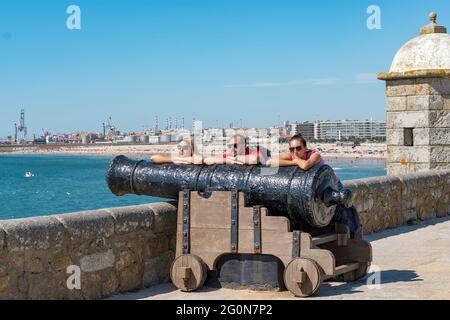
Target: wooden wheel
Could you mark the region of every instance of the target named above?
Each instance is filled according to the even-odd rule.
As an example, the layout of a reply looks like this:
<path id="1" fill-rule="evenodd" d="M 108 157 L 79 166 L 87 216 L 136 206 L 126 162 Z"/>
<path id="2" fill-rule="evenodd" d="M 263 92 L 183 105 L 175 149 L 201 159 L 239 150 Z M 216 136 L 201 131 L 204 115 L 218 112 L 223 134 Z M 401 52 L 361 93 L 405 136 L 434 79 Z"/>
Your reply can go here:
<path id="1" fill-rule="evenodd" d="M 322 272 L 319 267 L 317 263 L 313 260 L 305 258 L 296 258 L 289 263 L 286 268 L 284 272 L 284 282 L 288 290 L 296 296 L 301 297 L 307 297 L 312 295 L 318 291 L 322 282 Z"/>
<path id="2" fill-rule="evenodd" d="M 359 268 L 357 269 L 343 274 L 343 278 L 345 282 L 350 282 L 355 281 L 360 279 L 366 275 L 370 266 L 370 262 L 361 262 Z"/>
<path id="3" fill-rule="evenodd" d="M 171 279 L 174 285 L 178 288 L 183 291 L 194 291 L 202 287 L 206 279 L 207 273 L 207 268 L 203 261 L 197 256 L 189 254 L 185 254 L 180 256 L 176 258 L 172 264 L 170 272 Z"/>

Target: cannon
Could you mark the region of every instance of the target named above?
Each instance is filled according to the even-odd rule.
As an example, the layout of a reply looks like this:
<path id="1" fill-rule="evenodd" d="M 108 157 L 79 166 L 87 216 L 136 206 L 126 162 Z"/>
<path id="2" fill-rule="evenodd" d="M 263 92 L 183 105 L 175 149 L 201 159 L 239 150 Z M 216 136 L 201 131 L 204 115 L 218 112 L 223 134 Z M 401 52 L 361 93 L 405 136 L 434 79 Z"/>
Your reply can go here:
<path id="1" fill-rule="evenodd" d="M 178 199 L 177 228 L 175 259 L 170 267 L 170 276 L 174 285 L 182 291 L 193 291 L 202 287 L 208 278 L 217 278 L 221 286 L 231 286 L 267 289 L 274 286 L 285 287 L 297 297 L 307 297 L 316 293 L 324 280 L 340 276 L 345 281 L 353 281 L 365 275 L 372 259 L 371 244 L 359 238 L 351 238 L 349 226 L 332 220 L 337 208 L 351 206 L 352 196 L 350 191 L 338 191 L 337 180 L 332 169 L 326 165 L 318 165 L 307 171 L 292 167 L 279 168 L 277 174 L 266 174 L 261 166 L 251 166 L 217 165 L 213 166 L 161 164 L 157 165 L 147 161 L 138 161 L 121 156 L 114 158 L 106 172 L 106 182 L 115 195 L 136 194 Z M 326 232 L 312 234 L 305 226 L 318 229 L 328 227 Z"/>
<path id="2" fill-rule="evenodd" d="M 227 191 L 238 190 L 245 194 L 245 201 L 247 205 L 263 205 L 273 214 L 286 216 L 294 223 L 300 223 L 305 222 L 313 227 L 321 228 L 329 225 L 335 213 L 338 204 L 349 208 L 352 204 L 352 193 L 348 190 L 338 191 L 337 179 L 332 168 L 327 165 L 318 165 L 305 172 L 297 167 L 280 167 L 275 174 L 266 174 L 263 166 L 221 165 L 208 166 L 203 165 L 154 164 L 148 161 L 136 161 L 123 156 L 117 156 L 111 163 L 106 174 L 106 181 L 111 191 L 116 195 L 134 194 L 173 199 L 178 199 L 179 192 L 186 189 L 201 192 L 204 196 L 213 191 Z"/>

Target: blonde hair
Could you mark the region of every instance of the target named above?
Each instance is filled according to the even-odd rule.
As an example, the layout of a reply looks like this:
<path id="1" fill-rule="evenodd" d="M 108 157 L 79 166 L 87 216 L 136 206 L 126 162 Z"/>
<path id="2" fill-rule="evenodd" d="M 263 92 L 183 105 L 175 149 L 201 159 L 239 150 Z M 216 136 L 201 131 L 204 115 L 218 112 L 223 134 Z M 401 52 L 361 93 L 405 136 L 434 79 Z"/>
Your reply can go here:
<path id="1" fill-rule="evenodd" d="M 183 138 L 183 139 L 179 141 L 178 145 L 182 143 L 183 142 L 185 142 L 189 144 L 191 149 L 191 156 L 192 156 L 198 153 L 196 145 L 194 139 L 190 138 Z"/>

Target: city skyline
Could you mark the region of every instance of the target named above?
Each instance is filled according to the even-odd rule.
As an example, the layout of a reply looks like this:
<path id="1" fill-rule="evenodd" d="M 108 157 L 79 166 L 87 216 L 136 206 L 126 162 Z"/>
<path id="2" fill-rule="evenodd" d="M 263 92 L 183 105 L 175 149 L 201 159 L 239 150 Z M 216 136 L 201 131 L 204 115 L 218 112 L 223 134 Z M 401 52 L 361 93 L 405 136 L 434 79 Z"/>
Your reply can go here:
<path id="1" fill-rule="evenodd" d="M 339 3 L 322 0 L 321 5 L 299 1 L 259 1 L 257 5 L 249 1 L 154 1 L 138 4 L 83 0 L 74 2 L 81 8 L 81 30 L 68 30 L 66 26 L 67 8 L 73 2 L 43 3 L 32 1 L 3 1 L 0 5 L 0 64 L 2 68 L 0 106 L 0 138 L 12 134 L 22 108 L 26 110 L 29 134 L 41 132 L 42 128 L 51 132 L 62 132 L 100 130 L 102 124 L 110 115 L 122 131 L 136 131 L 143 126 L 153 127 L 155 115 L 159 117 L 160 127 L 167 117 L 184 116 L 188 128 L 192 118 L 201 119 L 206 127 L 214 127 L 217 119 L 221 128 L 242 119 L 247 127 L 269 127 L 283 120 L 298 121 L 322 119 L 385 119 L 384 83 L 374 78 L 377 71 L 388 71 L 394 53 L 407 40 L 418 35 L 417 25 L 427 24 L 427 12 L 437 11 L 442 22 L 450 20 L 442 1 L 376 1 L 381 11 L 381 30 L 369 30 L 366 25 L 370 1 L 351 1 Z"/>
<path id="2" fill-rule="evenodd" d="M 192 122 L 186 121 L 192 125 L 184 125 L 186 122 L 184 117 L 178 118 L 167 118 L 162 121 L 155 122 L 152 126 L 143 126 L 140 128 L 135 128 L 127 131 L 115 126 L 111 117 L 100 124 L 100 128 L 95 128 L 83 130 L 65 131 L 49 131 L 42 128 L 40 132 L 28 132 L 28 124 L 25 120 L 26 113 L 24 109 L 21 109 L 20 118 L 14 122 L 15 132 L 4 137 L 0 135 L 0 141 L 11 141 L 15 140 L 16 135 L 19 140 L 26 136 L 26 141 L 30 142 L 34 139 L 43 138 L 48 135 L 63 135 L 86 134 L 101 134 L 110 130 L 116 131 L 126 135 L 143 134 L 161 134 L 161 132 L 192 131 L 194 126 L 194 122 L 203 129 L 210 130 L 210 129 L 239 130 L 265 129 L 278 128 L 292 128 L 296 126 L 309 125 L 315 126 L 320 123 L 322 124 L 333 123 L 381 123 L 385 126 L 386 120 L 366 119 L 331 119 L 295 120 L 292 121 L 284 120 L 277 121 L 280 122 L 268 127 L 253 127 L 245 126 L 243 120 L 232 122 L 227 126 L 214 125 L 210 126 L 206 126 L 199 120 L 192 119 Z"/>

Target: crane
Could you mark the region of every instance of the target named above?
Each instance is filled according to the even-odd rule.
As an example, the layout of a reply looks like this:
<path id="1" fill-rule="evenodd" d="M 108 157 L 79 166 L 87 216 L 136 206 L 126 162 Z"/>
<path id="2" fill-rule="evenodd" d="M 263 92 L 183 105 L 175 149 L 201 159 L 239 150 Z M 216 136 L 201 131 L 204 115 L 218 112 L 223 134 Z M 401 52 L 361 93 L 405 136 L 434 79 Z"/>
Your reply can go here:
<path id="1" fill-rule="evenodd" d="M 116 129 L 116 128 L 113 123 L 111 117 L 108 117 L 107 124 L 103 123 L 103 134 L 106 139 L 107 136 L 109 140 L 112 140 L 114 135 L 115 135 Z"/>
<path id="2" fill-rule="evenodd" d="M 15 125 L 15 131 L 14 142 L 16 143 L 20 143 L 24 142 L 24 144 L 27 140 L 27 128 L 25 122 L 25 110 L 23 109 L 21 109 L 20 120 L 19 119 L 19 124 L 18 126 L 16 122 L 14 125 Z"/>

